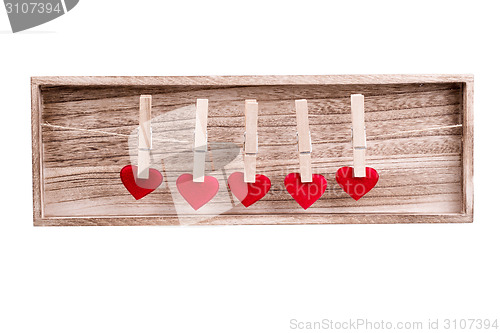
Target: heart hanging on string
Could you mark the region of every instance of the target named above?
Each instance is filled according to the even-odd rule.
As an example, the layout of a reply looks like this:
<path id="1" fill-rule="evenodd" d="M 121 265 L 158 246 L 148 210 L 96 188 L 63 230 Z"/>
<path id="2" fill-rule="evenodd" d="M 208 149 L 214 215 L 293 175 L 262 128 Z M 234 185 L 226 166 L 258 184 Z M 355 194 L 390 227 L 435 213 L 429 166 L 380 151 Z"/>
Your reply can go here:
<path id="1" fill-rule="evenodd" d="M 366 177 L 354 177 L 354 169 L 351 167 L 342 167 L 337 170 L 335 178 L 337 182 L 344 191 L 355 200 L 357 201 L 372 189 L 378 182 L 379 176 L 376 170 L 370 167 L 366 167 Z"/>
<path id="2" fill-rule="evenodd" d="M 176 185 L 178 190 L 181 195 L 190 205 L 193 209 L 197 210 L 203 206 L 207 203 L 217 194 L 219 187 L 218 181 L 215 177 L 209 176 L 204 175 L 204 182 L 193 182 L 193 174 L 183 174 L 177 178 Z"/>
<path id="3" fill-rule="evenodd" d="M 248 183 L 244 182 L 244 174 L 241 172 L 235 172 L 229 176 L 228 180 L 228 184 L 231 191 L 240 202 L 246 207 L 248 207 L 263 198 L 269 191 L 271 187 L 271 183 L 268 177 L 260 174 L 256 174 L 254 183 Z"/>
<path id="4" fill-rule="evenodd" d="M 291 173 L 286 176 L 284 181 L 286 189 L 289 193 L 302 208 L 307 209 L 323 195 L 326 190 L 327 186 L 327 181 L 325 177 L 319 174 L 312 174 L 312 182 L 308 183 L 304 183 L 301 181 L 301 177 L 299 173 Z"/>
<path id="5" fill-rule="evenodd" d="M 163 178 L 160 172 L 153 168 L 149 168 L 149 177 L 146 179 L 136 178 L 138 166 L 132 165 L 127 165 L 121 169 L 120 173 L 120 177 L 122 182 L 125 187 L 136 200 L 138 200 L 144 197 L 155 190 L 162 182 Z"/>

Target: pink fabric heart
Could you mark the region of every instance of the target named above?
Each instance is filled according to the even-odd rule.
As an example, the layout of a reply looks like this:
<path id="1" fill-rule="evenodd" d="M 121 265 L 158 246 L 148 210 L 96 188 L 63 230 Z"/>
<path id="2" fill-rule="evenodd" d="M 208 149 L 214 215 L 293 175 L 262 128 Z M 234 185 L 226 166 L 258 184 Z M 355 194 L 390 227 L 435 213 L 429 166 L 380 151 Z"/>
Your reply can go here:
<path id="1" fill-rule="evenodd" d="M 136 177 L 137 173 L 137 166 L 133 165 L 128 165 L 123 167 L 120 173 L 120 175 L 122 182 L 126 188 L 135 199 L 138 200 L 144 197 L 155 190 L 162 182 L 163 178 L 160 172 L 153 168 L 149 168 L 149 177 L 146 179 L 141 179 Z"/>
<path id="2" fill-rule="evenodd" d="M 286 189 L 289 193 L 295 200 L 303 209 L 307 209 L 323 195 L 327 188 L 327 181 L 325 177 L 319 174 L 312 174 L 312 182 L 308 183 L 304 183 L 301 181 L 301 177 L 299 173 L 291 173 L 286 176 L 284 181 Z"/>
<path id="3" fill-rule="evenodd" d="M 258 174 L 256 176 L 255 183 L 248 183 L 244 182 L 244 174 L 241 172 L 235 172 L 229 176 L 228 180 L 228 184 L 231 191 L 242 204 L 246 207 L 248 207 L 256 202 L 262 198 L 267 194 L 271 187 L 271 183 L 268 177 L 264 175 Z"/>
<path id="4" fill-rule="evenodd" d="M 209 176 L 204 176 L 204 182 L 196 183 L 198 182 L 193 182 L 193 178 L 192 174 L 183 174 L 177 178 L 176 185 L 178 190 L 182 197 L 190 204 L 193 209 L 197 210 L 203 206 L 211 200 L 217 193 L 219 188 L 219 184 L 216 178 Z"/>
<path id="5" fill-rule="evenodd" d="M 357 201 L 372 189 L 378 182 L 379 176 L 376 170 L 370 167 L 366 167 L 366 177 L 354 177 L 354 169 L 351 167 L 342 167 L 337 170 L 336 175 L 336 180 L 340 187 L 355 200 Z"/>

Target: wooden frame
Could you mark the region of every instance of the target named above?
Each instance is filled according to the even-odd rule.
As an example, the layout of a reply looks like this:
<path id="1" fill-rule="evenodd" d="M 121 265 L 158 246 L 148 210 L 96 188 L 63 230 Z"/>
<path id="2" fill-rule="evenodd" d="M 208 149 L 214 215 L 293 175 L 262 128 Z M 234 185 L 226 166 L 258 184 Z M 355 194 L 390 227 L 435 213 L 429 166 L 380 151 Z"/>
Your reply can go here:
<path id="1" fill-rule="evenodd" d="M 400 223 L 473 222 L 473 75 L 329 75 L 327 76 L 221 76 L 199 77 L 33 77 L 31 81 L 32 109 L 33 198 L 34 226 L 126 225 L 177 225 L 182 224 L 176 216 L 148 214 L 142 215 L 122 215 L 84 216 L 59 215 L 46 212 L 45 169 L 46 159 L 44 147 L 44 139 L 51 129 L 43 128 L 44 121 L 44 98 L 46 93 L 52 96 L 62 96 L 66 89 L 77 92 L 81 89 L 100 89 L 104 97 L 108 90 L 119 91 L 129 89 L 146 90 L 150 87 L 157 90 L 163 87 L 174 87 L 178 89 L 189 86 L 216 91 L 218 87 L 230 89 L 240 89 L 239 94 L 246 94 L 247 87 L 259 87 L 263 89 L 270 87 L 284 87 L 290 91 L 305 89 L 313 92 L 315 87 L 338 88 L 343 86 L 367 88 L 374 87 L 390 87 L 396 94 L 400 85 L 406 89 L 427 85 L 445 85 L 442 87 L 458 87 L 459 91 L 453 90 L 453 98 L 461 98 L 456 117 L 461 118 L 461 126 L 458 130 L 461 137 L 461 145 L 459 154 L 460 174 L 455 176 L 461 179 L 460 189 L 461 195 L 460 209 L 446 213 L 395 211 L 377 211 L 362 212 L 349 203 L 347 208 L 337 213 L 300 212 L 234 213 L 211 215 L 206 213 L 204 220 L 192 224 L 295 224 Z M 233 99 L 240 101 L 243 110 L 245 96 L 237 96 Z M 84 103 L 75 98 L 72 105 Z M 442 111 L 437 105 L 434 112 Z M 354 207 L 352 212 L 348 211 L 349 207 Z M 259 172 L 259 162 L 257 162 L 257 172 Z M 153 106 L 156 97 L 153 93 Z M 352 91 L 356 93 L 364 91 Z"/>

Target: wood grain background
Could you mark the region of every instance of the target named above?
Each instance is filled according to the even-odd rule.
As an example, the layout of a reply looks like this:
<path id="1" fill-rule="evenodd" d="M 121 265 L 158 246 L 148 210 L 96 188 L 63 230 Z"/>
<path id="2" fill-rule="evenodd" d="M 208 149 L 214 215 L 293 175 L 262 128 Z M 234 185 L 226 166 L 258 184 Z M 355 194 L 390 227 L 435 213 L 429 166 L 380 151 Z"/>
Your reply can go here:
<path id="1" fill-rule="evenodd" d="M 244 77 L 236 84 L 200 84 L 196 81 L 190 84 L 149 85 L 139 84 L 118 85 L 66 84 L 35 82 L 33 104 L 39 114 L 34 114 L 34 137 L 35 163 L 39 162 L 39 170 L 33 170 L 40 184 L 34 186 L 34 192 L 40 191 L 40 210 L 38 218 L 35 205 L 35 225 L 139 224 L 342 223 L 366 222 L 381 223 L 385 214 L 389 222 L 464 222 L 472 220 L 472 211 L 466 211 L 464 188 L 469 180 L 464 181 L 464 132 L 468 127 L 437 128 L 464 124 L 464 108 L 468 102 L 462 81 L 377 84 L 325 84 L 320 80 L 305 84 L 274 84 L 272 80 L 264 85 L 245 84 Z M 196 98 L 209 98 L 207 173 L 219 178 L 220 190 L 216 197 L 198 212 L 191 209 L 177 193 L 175 181 L 179 175 L 192 170 L 192 146 Z M 313 172 L 323 174 L 328 180 L 328 191 L 309 210 L 303 210 L 284 189 L 283 180 L 289 172 L 298 172 L 294 99 L 308 99 L 313 150 L 312 156 Z M 376 187 L 357 203 L 344 193 L 335 181 L 335 171 L 341 166 L 352 166 L 352 147 L 350 137 L 350 96 L 354 93 L 365 94 L 367 145 L 367 165 L 376 168 L 381 178 Z M 266 197 L 249 208 L 242 207 L 227 189 L 227 177 L 233 172 L 243 170 L 241 150 L 243 143 L 245 98 L 259 101 L 257 173 L 265 174 L 271 179 L 272 188 Z M 123 166 L 136 163 L 139 97 L 142 93 L 153 95 L 152 123 L 153 131 L 152 165 L 163 173 L 164 182 L 158 189 L 137 202 L 121 184 L 119 173 Z M 49 125 L 84 129 L 78 130 L 58 128 Z M 232 217 L 221 222 L 220 215 Z M 148 216 L 148 221 L 133 218 Z M 107 133 L 88 132 L 84 130 L 102 131 Z M 41 139 L 41 146 L 36 144 L 37 138 Z M 331 216 L 339 217 L 332 222 Z"/>

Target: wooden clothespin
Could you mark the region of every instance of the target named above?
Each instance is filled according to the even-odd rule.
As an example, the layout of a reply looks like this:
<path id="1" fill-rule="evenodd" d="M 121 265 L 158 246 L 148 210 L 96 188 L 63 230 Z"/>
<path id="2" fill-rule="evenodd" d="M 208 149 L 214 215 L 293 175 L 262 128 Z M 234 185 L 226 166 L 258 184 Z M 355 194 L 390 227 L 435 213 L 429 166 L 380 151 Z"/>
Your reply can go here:
<path id="1" fill-rule="evenodd" d="M 365 156 L 367 146 L 366 145 L 366 132 L 365 128 L 364 105 L 364 95 L 360 94 L 351 94 L 351 105 L 352 127 L 352 138 L 354 161 L 354 177 L 366 177 L 366 173 Z"/>
<path id="2" fill-rule="evenodd" d="M 311 156 L 312 148 L 308 117 L 308 111 L 307 100 L 303 99 L 301 100 L 295 100 L 296 111 L 298 143 L 299 157 L 300 168 L 301 182 L 306 183 L 312 182 L 312 177 Z"/>
<path id="3" fill-rule="evenodd" d="M 193 182 L 199 183 L 204 182 L 205 178 L 205 157 L 207 150 L 207 128 L 208 106 L 208 99 L 197 99 L 196 106 L 196 118 L 194 144 L 194 152 L 193 175 Z"/>
<path id="4" fill-rule="evenodd" d="M 150 157 L 150 152 L 152 148 L 152 138 L 151 119 L 152 99 L 152 95 L 141 95 L 140 98 L 139 123 L 138 144 L 138 167 L 137 178 L 142 179 L 149 179 Z"/>
<path id="5" fill-rule="evenodd" d="M 258 102 L 254 99 L 245 100 L 245 131 L 244 154 L 244 182 L 249 183 L 255 183 L 256 171 L 256 157 L 258 150 L 257 118 L 258 116 Z"/>

